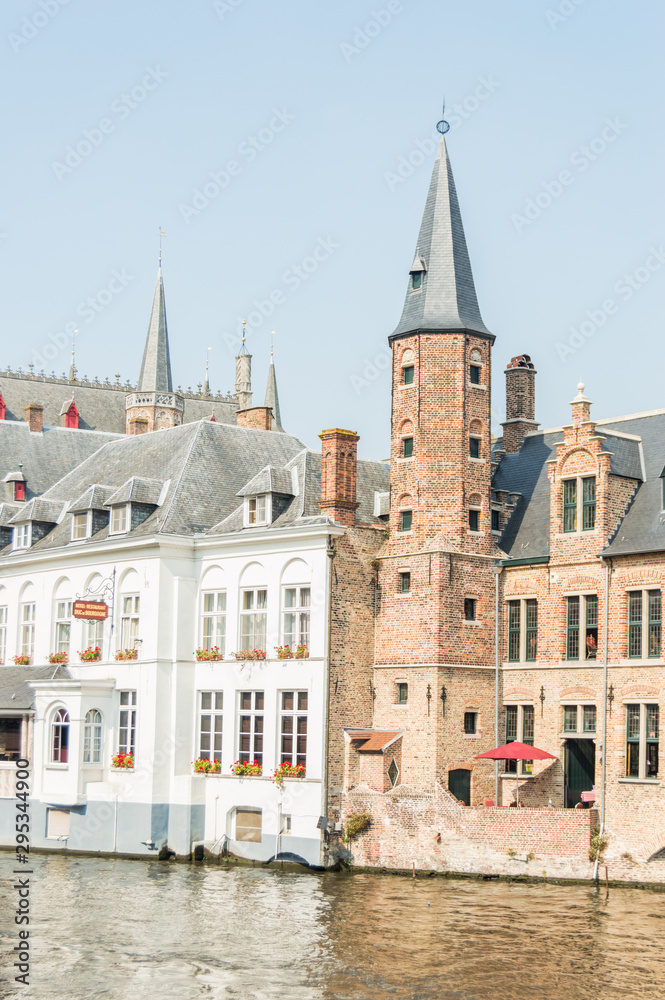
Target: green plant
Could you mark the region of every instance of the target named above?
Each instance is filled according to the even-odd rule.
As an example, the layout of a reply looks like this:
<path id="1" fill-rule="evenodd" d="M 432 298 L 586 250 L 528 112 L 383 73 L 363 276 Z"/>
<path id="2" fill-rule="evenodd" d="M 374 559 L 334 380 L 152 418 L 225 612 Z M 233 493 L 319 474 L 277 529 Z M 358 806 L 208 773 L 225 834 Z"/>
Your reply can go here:
<path id="1" fill-rule="evenodd" d="M 633 856 L 628 852 L 623 852 L 621 855 L 621 859 L 629 862 L 630 863 L 635 864 L 636 862 Z"/>
<path id="2" fill-rule="evenodd" d="M 262 766 L 258 761 L 248 762 L 242 762 L 238 760 L 231 765 L 231 769 L 232 773 L 238 776 L 244 776 L 248 775 L 255 776 L 260 776 L 262 773 Z"/>
<path id="3" fill-rule="evenodd" d="M 509 858 L 513 858 L 517 857 L 518 853 L 518 851 L 514 849 L 511 848 L 507 850 L 507 854 Z"/>
<path id="4" fill-rule="evenodd" d="M 199 757 L 193 762 L 193 766 L 196 773 L 213 773 L 213 774 L 221 772 L 221 762 L 216 760 L 212 761 L 206 758 Z"/>
<path id="5" fill-rule="evenodd" d="M 89 647 L 82 651 L 78 651 L 78 654 L 82 662 L 93 661 L 97 661 L 101 659 L 101 648 L 98 646 L 94 647 Z"/>
<path id="6" fill-rule="evenodd" d="M 126 753 L 120 752 L 112 757 L 112 765 L 114 768 L 125 769 L 134 769 L 134 755 L 130 752 Z"/>
<path id="7" fill-rule="evenodd" d="M 299 644 L 296 648 L 295 657 L 296 659 L 300 659 L 309 658 L 309 651 L 307 646 L 303 644 Z"/>
<path id="8" fill-rule="evenodd" d="M 49 654 L 48 659 L 50 664 L 66 664 L 68 661 L 68 654 L 65 652 L 58 652 Z"/>
<path id="9" fill-rule="evenodd" d="M 138 656 L 138 651 L 135 647 L 130 649 L 118 650 L 117 649 L 115 657 L 117 661 L 126 660 L 137 660 Z"/>
<path id="10" fill-rule="evenodd" d="M 283 788 L 284 778 L 300 778 L 304 777 L 306 772 L 305 765 L 301 764 L 294 765 L 287 761 L 276 768 L 273 775 L 273 781 L 279 788 Z"/>
<path id="11" fill-rule="evenodd" d="M 345 824 L 343 841 L 348 842 L 357 836 L 367 828 L 371 822 L 372 816 L 369 811 L 359 811 L 349 815 Z"/>
<path id="12" fill-rule="evenodd" d="M 16 665 L 31 665 L 31 657 L 27 655 L 17 655 L 12 658 L 15 664 Z"/>
<path id="13" fill-rule="evenodd" d="M 589 850 L 589 859 L 593 862 L 598 861 L 602 864 L 604 860 L 603 855 L 609 843 L 609 838 L 604 834 L 601 835 L 599 826 L 596 826 L 592 833 Z"/>
<path id="14" fill-rule="evenodd" d="M 251 660 L 266 660 L 266 650 L 254 649 L 252 650 L 241 650 L 235 653 L 236 660 L 248 661 Z"/>
<path id="15" fill-rule="evenodd" d="M 289 645 L 285 644 L 287 645 L 274 647 L 277 654 L 277 659 L 288 659 L 293 658 L 294 654 Z"/>
<path id="16" fill-rule="evenodd" d="M 219 647 L 215 646 L 210 649 L 202 648 L 197 648 L 195 652 L 196 659 L 199 661 L 223 660 L 223 653 L 220 652 Z"/>

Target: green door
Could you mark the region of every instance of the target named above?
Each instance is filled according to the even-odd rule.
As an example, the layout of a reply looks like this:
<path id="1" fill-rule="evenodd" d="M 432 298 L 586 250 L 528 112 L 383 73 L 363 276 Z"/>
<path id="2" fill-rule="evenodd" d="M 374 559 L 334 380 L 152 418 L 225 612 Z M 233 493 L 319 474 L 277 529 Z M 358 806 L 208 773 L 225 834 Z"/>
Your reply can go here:
<path id="1" fill-rule="evenodd" d="M 565 765 L 565 804 L 567 808 L 573 808 L 581 799 L 581 792 L 586 791 L 591 791 L 595 781 L 595 745 L 592 739 L 567 739 L 566 744 Z"/>
<path id="2" fill-rule="evenodd" d="M 448 784 L 449 790 L 459 801 L 463 802 L 466 806 L 470 806 L 470 793 L 471 771 L 467 769 L 456 769 L 448 772 Z"/>

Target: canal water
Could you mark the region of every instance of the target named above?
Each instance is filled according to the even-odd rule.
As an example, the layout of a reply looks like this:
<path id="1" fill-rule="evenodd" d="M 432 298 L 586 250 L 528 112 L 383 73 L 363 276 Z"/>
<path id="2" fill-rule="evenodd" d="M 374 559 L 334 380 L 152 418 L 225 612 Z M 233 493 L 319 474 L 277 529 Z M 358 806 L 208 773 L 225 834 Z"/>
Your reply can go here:
<path id="1" fill-rule="evenodd" d="M 13 914 L 16 902 L 11 880 L 12 855 L 1 854 L 0 922 L 2 967 L 0 997 L 126 1000 L 228 1000 L 520 1000 L 614 1000 L 618 998 L 665 998 L 665 894 L 635 889 L 595 890 L 591 887 L 361 874 L 316 874 L 270 869 L 40 855 L 31 857 L 31 986 L 14 986 L 10 954 L 16 941 Z"/>

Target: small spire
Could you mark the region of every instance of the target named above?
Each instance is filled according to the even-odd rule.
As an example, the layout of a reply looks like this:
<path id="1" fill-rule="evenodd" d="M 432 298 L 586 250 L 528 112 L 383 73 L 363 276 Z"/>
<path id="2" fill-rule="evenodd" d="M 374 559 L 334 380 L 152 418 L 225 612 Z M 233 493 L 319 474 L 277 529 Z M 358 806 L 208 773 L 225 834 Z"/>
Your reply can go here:
<path id="1" fill-rule="evenodd" d="M 274 352 L 273 339 L 275 331 L 271 331 L 271 349 L 269 371 L 264 405 L 272 410 L 273 418 L 273 430 L 279 431 L 283 431 L 281 424 L 281 417 L 277 386 L 274 362 Z"/>
<path id="2" fill-rule="evenodd" d="M 77 370 L 75 363 L 75 339 L 78 329 L 74 329 L 72 336 L 72 340 L 71 361 L 69 373 L 69 381 L 73 383 L 76 379 Z"/>
<path id="3" fill-rule="evenodd" d="M 205 367 L 204 394 L 207 395 L 209 394 L 209 353 L 212 348 L 208 346 Z"/>
<path id="4" fill-rule="evenodd" d="M 172 382 L 165 302 L 161 265 L 160 261 L 154 295 L 152 309 L 141 368 L 137 387 L 139 391 L 153 391 L 172 392 Z"/>

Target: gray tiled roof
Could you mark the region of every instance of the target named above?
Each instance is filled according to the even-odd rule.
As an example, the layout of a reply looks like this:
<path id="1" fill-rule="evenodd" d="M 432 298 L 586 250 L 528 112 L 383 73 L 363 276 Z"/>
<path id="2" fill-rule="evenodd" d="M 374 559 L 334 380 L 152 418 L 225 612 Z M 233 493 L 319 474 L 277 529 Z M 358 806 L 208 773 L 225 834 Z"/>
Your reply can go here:
<path id="1" fill-rule="evenodd" d="M 6 527 L 14 515 L 23 505 L 3 503 L 0 503 L 0 527 Z"/>
<path id="2" fill-rule="evenodd" d="M 260 494 L 273 493 L 285 495 L 293 495 L 294 491 L 290 471 L 272 466 L 266 466 L 244 486 L 238 493 L 238 497 L 251 496 L 256 496 Z"/>
<path id="3" fill-rule="evenodd" d="M 139 392 L 152 391 L 173 392 L 169 347 L 161 264 L 160 262 L 149 325 L 140 372 L 137 388 Z"/>
<path id="4" fill-rule="evenodd" d="M 420 269 L 423 261 L 426 268 L 420 289 L 413 289 L 409 280 L 402 316 L 393 336 L 416 330 L 434 330 L 438 331 L 467 329 L 484 334 L 489 334 L 480 314 L 455 186 L 444 137 L 442 137 L 437 155 L 418 239 L 413 267 Z"/>
<path id="5" fill-rule="evenodd" d="M 28 710 L 32 707 L 34 694 L 28 684 L 32 681 L 36 681 L 52 679 L 66 679 L 71 677 L 66 666 L 49 666 L 34 666 L 8 667 L 0 666 L 0 709 L 7 710 Z"/>
<path id="6" fill-rule="evenodd" d="M 131 502 L 152 505 L 157 505 L 164 486 L 164 481 L 133 476 L 120 486 L 120 488 L 109 495 L 104 504 L 105 507 Z"/>
<path id="7" fill-rule="evenodd" d="M 104 506 L 107 498 L 114 492 L 113 487 L 104 486 L 92 484 L 84 493 L 71 503 L 68 509 L 70 513 L 75 513 L 84 512 L 90 510 L 95 510 L 99 511 L 104 510 Z"/>
<path id="8" fill-rule="evenodd" d="M 53 501 L 42 498 L 34 498 L 21 506 L 13 517 L 9 519 L 8 524 L 18 524 L 30 521 L 35 521 L 55 524 L 58 520 L 63 510 L 63 502 Z"/>

